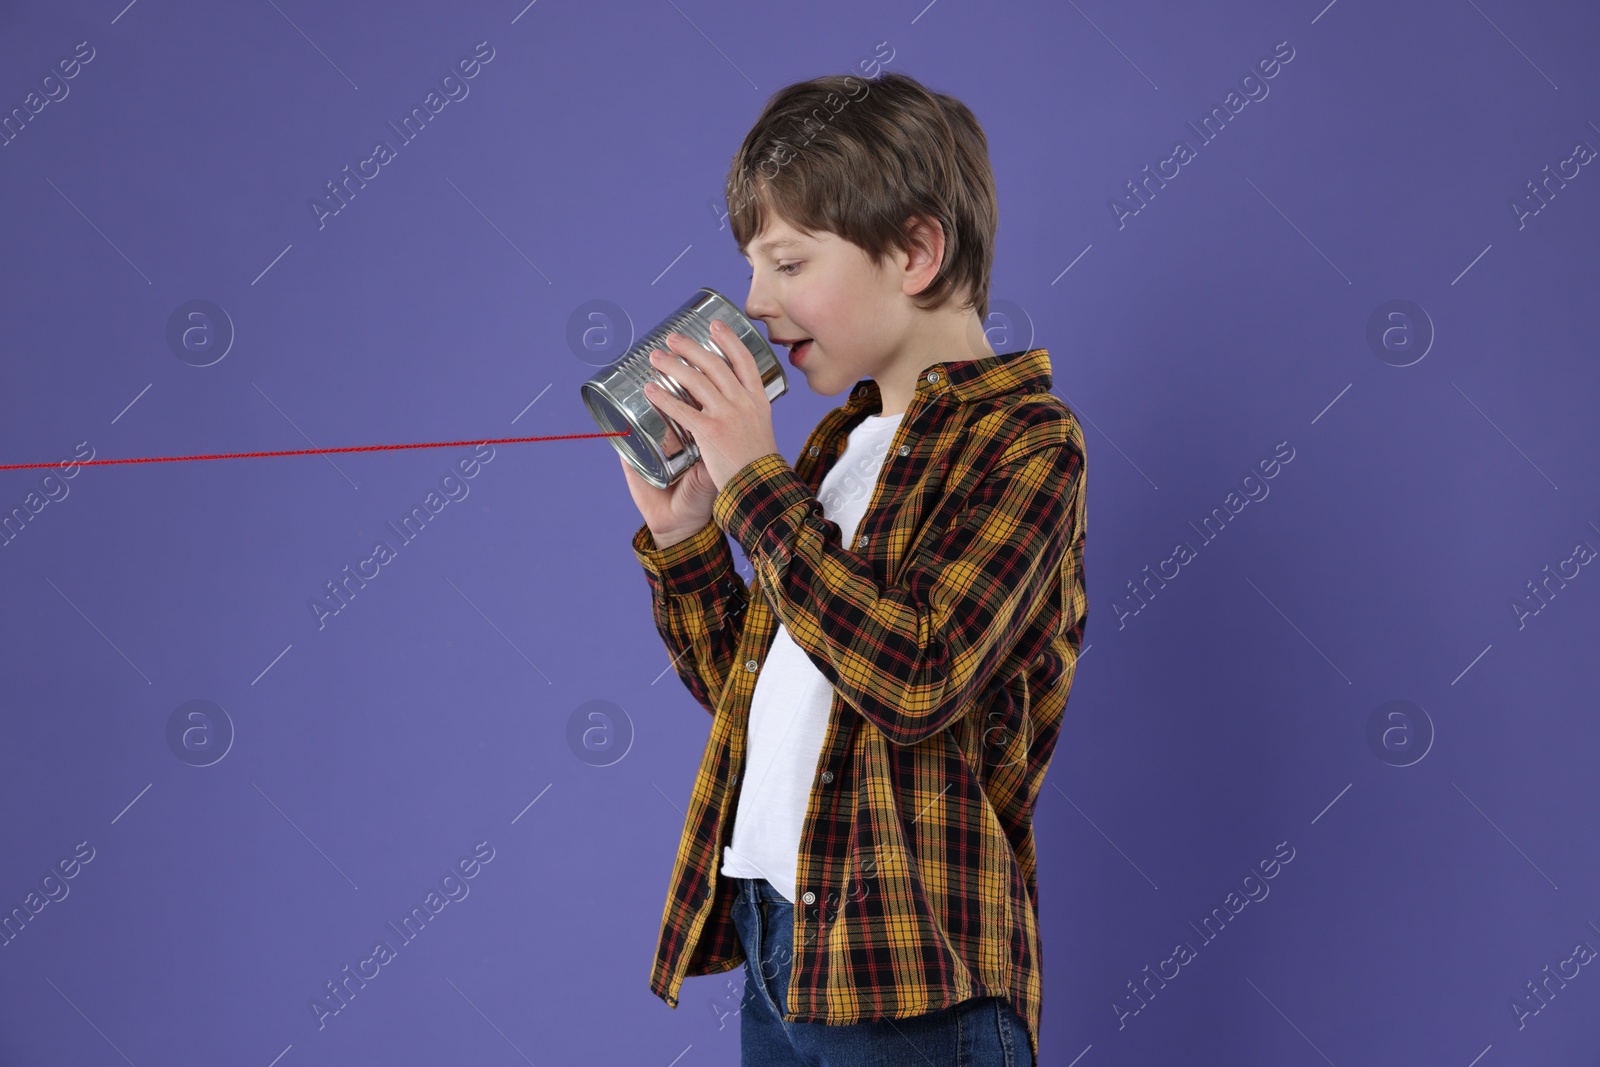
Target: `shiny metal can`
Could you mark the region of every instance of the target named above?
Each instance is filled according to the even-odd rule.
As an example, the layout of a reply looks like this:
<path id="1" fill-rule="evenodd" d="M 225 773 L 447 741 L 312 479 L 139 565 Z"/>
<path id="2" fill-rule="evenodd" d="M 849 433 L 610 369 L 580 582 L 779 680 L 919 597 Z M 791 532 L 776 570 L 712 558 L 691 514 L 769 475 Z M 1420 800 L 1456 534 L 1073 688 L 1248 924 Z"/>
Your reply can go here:
<path id="1" fill-rule="evenodd" d="M 644 391 L 645 382 L 654 381 L 681 401 L 698 408 L 691 395 L 671 375 L 660 372 L 650 362 L 650 353 L 657 349 L 670 353 L 666 340 L 668 333 L 681 333 L 731 365 L 729 358 L 711 337 L 711 321 L 722 320 L 754 357 L 769 402 L 787 393 L 787 379 L 781 363 L 763 335 L 735 304 L 713 289 L 701 288 L 664 320 L 630 346 L 618 360 L 597 372 L 581 386 L 582 398 L 596 424 L 605 432 L 627 431 L 626 435 L 608 438 L 626 461 L 656 488 L 666 488 L 684 475 L 701 456 L 689 430 L 652 405 Z M 683 374 L 700 374 L 680 359 Z"/>

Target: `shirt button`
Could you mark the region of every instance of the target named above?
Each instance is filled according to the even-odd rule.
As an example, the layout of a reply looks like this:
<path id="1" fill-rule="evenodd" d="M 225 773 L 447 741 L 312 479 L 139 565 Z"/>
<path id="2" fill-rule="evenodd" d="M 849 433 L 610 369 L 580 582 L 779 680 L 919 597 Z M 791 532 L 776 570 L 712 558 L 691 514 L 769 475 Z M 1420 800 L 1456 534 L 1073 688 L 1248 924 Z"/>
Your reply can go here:
<path id="1" fill-rule="evenodd" d="M 808 450 L 808 455 L 815 458 L 820 452 L 820 447 L 813 445 Z"/>
<path id="2" fill-rule="evenodd" d="M 758 668 L 758 664 L 756 660 L 752 659 L 746 662 L 745 669 L 749 672 L 754 673 Z"/>
<path id="3" fill-rule="evenodd" d="M 806 904 L 811 904 L 815 902 L 816 897 L 814 893 L 808 891 L 802 895 L 802 901 Z"/>
<path id="4" fill-rule="evenodd" d="M 907 444 L 902 444 L 898 450 L 898 454 L 903 457 L 909 455 L 912 447 Z"/>
<path id="5" fill-rule="evenodd" d="M 939 376 L 938 372 L 930 372 L 926 379 L 929 384 L 937 384 L 939 380 Z"/>
<path id="6" fill-rule="evenodd" d="M 858 547 L 863 549 L 867 547 L 869 538 L 863 534 L 858 540 Z"/>
<path id="7" fill-rule="evenodd" d="M 821 777 L 823 783 L 827 784 L 832 782 L 834 777 L 831 771 L 824 771 Z"/>

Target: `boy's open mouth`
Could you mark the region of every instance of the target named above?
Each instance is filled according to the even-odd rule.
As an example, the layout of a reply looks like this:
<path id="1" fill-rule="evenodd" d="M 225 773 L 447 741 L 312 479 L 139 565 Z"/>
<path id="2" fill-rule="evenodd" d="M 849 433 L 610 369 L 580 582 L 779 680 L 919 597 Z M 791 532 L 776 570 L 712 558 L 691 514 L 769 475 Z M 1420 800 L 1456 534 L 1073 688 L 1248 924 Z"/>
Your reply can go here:
<path id="1" fill-rule="evenodd" d="M 792 363 L 797 363 L 804 353 L 809 350 L 812 340 L 806 339 L 789 346 L 789 358 Z"/>

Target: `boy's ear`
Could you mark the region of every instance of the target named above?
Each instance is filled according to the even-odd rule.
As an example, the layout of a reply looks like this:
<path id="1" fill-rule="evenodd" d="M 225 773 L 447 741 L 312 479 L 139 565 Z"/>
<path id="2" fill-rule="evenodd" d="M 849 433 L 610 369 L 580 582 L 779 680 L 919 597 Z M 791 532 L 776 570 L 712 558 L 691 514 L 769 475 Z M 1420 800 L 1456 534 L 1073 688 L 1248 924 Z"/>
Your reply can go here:
<path id="1" fill-rule="evenodd" d="M 935 219 L 922 216 L 914 216 L 907 219 L 904 227 L 909 246 L 905 253 L 907 259 L 905 269 L 908 295 L 915 295 L 927 288 L 938 274 L 944 258 L 945 240 L 941 224 Z"/>

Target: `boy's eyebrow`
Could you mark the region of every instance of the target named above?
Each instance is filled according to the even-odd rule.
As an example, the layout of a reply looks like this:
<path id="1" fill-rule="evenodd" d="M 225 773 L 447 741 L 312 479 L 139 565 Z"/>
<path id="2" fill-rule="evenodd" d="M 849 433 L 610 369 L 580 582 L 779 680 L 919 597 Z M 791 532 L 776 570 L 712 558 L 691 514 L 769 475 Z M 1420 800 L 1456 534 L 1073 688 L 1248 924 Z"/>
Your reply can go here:
<path id="1" fill-rule="evenodd" d="M 798 246 L 800 242 L 796 239 L 791 237 L 772 238 L 755 246 L 757 252 L 764 252 L 779 248 L 794 247 Z"/>

